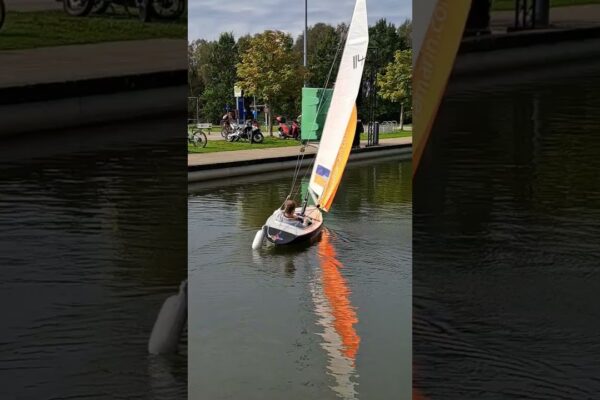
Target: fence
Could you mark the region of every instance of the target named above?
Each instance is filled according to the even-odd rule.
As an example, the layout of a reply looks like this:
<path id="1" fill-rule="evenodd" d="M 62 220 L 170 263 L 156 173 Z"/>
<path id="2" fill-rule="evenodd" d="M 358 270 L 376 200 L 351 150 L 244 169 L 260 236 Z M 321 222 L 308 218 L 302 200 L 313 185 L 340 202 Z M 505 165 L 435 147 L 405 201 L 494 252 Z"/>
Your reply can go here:
<path id="1" fill-rule="evenodd" d="M 400 124 L 396 121 L 384 121 L 379 124 L 379 133 L 392 133 L 400 129 Z M 363 126 L 364 132 L 368 132 L 368 126 L 367 124 L 363 124 Z"/>

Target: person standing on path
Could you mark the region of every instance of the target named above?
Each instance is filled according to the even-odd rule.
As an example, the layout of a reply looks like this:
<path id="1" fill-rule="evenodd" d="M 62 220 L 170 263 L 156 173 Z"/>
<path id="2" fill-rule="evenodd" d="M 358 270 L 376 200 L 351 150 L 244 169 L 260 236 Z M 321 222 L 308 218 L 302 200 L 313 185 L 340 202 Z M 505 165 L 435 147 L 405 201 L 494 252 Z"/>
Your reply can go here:
<path id="1" fill-rule="evenodd" d="M 361 120 L 359 119 L 358 118 L 357 122 L 354 139 L 352 144 L 352 148 L 360 148 L 360 137 L 363 132 L 364 134 L 364 128 Z"/>

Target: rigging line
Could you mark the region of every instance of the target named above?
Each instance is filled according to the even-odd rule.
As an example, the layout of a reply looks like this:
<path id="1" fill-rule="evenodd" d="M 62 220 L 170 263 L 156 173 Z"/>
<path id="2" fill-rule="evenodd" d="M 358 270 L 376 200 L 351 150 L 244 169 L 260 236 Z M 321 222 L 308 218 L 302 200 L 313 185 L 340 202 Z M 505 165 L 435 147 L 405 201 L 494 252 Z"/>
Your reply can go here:
<path id="1" fill-rule="evenodd" d="M 294 172 L 292 184 L 288 197 L 292 198 L 296 195 L 293 193 L 296 183 L 301 164 L 301 160 L 300 158 L 302 153 L 304 153 L 305 149 L 303 149 L 305 148 L 301 149 L 301 153 L 299 153 L 297 159 Z"/>
<path id="2" fill-rule="evenodd" d="M 316 115 L 319 115 L 320 111 L 322 110 L 324 97 L 330 81 L 334 66 L 339 57 L 340 50 L 341 50 L 347 39 L 349 28 L 349 24 L 341 34 L 341 38 L 338 44 L 334 58 L 326 79 L 324 89 L 322 92 Z M 300 186 L 295 192 L 294 189 L 297 181 L 297 177 L 301 169 L 301 163 L 303 162 L 306 152 L 306 148 L 310 142 L 309 138 L 303 146 L 301 150 L 301 157 L 299 155 L 294 173 L 294 177 L 291 189 L 290 190 L 290 195 L 292 196 L 299 192 Z M 307 169 L 300 182 L 306 178 L 308 171 L 312 169 L 316 159 L 316 154 L 315 156 Z M 312 127 L 313 129 L 316 121 L 314 121 Z"/>

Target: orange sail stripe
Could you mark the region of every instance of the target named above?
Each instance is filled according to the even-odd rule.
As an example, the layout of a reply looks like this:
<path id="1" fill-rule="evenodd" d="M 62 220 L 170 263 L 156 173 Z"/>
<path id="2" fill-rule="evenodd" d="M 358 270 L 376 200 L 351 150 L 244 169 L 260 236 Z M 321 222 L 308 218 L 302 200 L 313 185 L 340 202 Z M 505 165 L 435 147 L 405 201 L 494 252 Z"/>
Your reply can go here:
<path id="1" fill-rule="evenodd" d="M 471 0 L 438 0 L 432 15 L 430 23 L 417 57 L 413 78 L 413 109 L 414 121 L 413 176 L 416 173 L 423 153 L 451 72 L 453 68 L 455 59 L 463 34 L 471 4 Z"/>
<path id="2" fill-rule="evenodd" d="M 325 211 L 329 211 L 343 175 L 352 146 L 353 141 L 356 130 L 357 116 L 357 109 L 355 104 L 352 111 L 351 117 L 346 128 L 343 140 L 327 185 L 319 201 L 321 209 Z"/>
<path id="3" fill-rule="evenodd" d="M 334 320 L 334 328 L 340 337 L 344 346 L 342 353 L 351 360 L 354 360 L 360 344 L 360 338 L 353 326 L 359 321 L 349 299 L 350 292 L 345 279 L 339 271 L 343 266 L 337 258 L 337 255 L 329 239 L 328 231 L 323 231 L 321 242 L 319 244 L 318 252 L 321 262 L 321 266 L 323 274 L 323 291 L 331 307 Z"/>

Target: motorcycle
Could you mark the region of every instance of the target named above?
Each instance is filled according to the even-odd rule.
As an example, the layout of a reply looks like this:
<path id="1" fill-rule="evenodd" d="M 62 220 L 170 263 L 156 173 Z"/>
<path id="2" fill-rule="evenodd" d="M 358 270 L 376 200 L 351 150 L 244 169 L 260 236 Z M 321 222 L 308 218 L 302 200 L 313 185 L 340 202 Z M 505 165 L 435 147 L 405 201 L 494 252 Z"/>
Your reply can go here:
<path id="1" fill-rule="evenodd" d="M 292 120 L 291 125 L 288 125 L 284 117 L 278 116 L 276 119 L 279 125 L 278 129 L 280 138 L 285 139 L 292 138 L 290 139 L 300 140 L 300 127 L 297 120 Z"/>
<path id="2" fill-rule="evenodd" d="M 227 141 L 232 142 L 242 140 L 247 140 L 253 143 L 262 143 L 264 139 L 264 136 L 261 131 L 258 122 L 255 120 L 247 120 L 244 126 L 236 129 L 231 133 L 227 134 Z"/>

